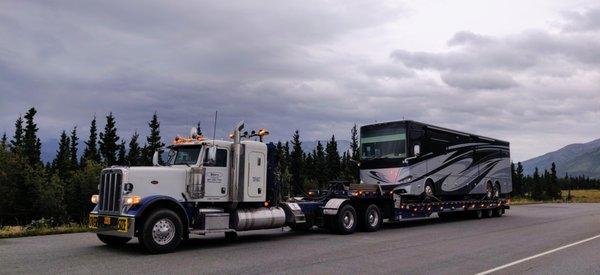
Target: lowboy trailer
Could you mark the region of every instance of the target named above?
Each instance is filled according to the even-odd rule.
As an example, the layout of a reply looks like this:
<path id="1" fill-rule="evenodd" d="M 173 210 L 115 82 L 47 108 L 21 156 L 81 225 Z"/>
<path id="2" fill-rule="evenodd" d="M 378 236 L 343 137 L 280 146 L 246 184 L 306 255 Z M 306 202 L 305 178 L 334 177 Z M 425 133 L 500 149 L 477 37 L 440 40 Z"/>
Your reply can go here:
<path id="1" fill-rule="evenodd" d="M 89 226 L 94 229 L 99 239 L 108 245 L 119 246 L 137 236 L 142 247 L 150 253 L 170 252 L 191 235 L 203 235 L 223 232 L 228 239 L 235 239 L 237 232 L 288 226 L 295 230 L 307 230 L 316 226 L 341 234 L 350 234 L 359 229 L 365 231 L 377 231 L 384 221 L 397 221 L 428 217 L 436 213 L 441 219 L 466 213 L 478 218 L 502 216 L 509 207 L 508 196 L 511 190 L 508 143 L 501 141 L 411 121 L 400 121 L 362 126 L 360 133 L 360 184 L 351 184 L 341 190 L 331 190 L 322 196 L 299 199 L 282 200 L 276 169 L 275 145 L 247 139 L 256 136 L 261 138 L 269 133 L 263 129 L 253 133 L 242 132 L 244 124 L 240 121 L 231 136 L 234 141 L 206 140 L 193 129 L 189 138 L 177 137 L 171 146 L 169 158 L 164 166 L 158 166 L 158 151 L 154 156 L 154 167 L 110 167 L 102 171 L 98 193 L 91 198 L 96 205 L 89 217 Z"/>

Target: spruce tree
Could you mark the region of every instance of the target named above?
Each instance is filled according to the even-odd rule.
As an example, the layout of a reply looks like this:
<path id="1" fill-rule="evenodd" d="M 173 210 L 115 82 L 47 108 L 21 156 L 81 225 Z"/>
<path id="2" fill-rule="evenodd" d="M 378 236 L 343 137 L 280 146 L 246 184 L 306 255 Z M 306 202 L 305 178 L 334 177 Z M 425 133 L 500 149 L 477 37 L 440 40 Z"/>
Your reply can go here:
<path id="1" fill-rule="evenodd" d="M 548 197 L 552 199 L 560 199 L 561 197 L 561 190 L 558 181 L 556 166 L 554 162 L 552 162 L 550 173 L 548 174 L 549 178 L 548 180 L 549 184 L 548 191 Z"/>
<path id="2" fill-rule="evenodd" d="M 97 146 L 98 138 L 96 122 L 96 117 L 94 116 L 90 126 L 90 131 L 89 135 L 88 140 L 84 142 L 86 146 L 83 153 L 82 160 L 82 166 L 86 166 L 86 161 L 89 160 L 99 163 L 101 161 Z"/>
<path id="3" fill-rule="evenodd" d="M 75 126 L 71 132 L 70 138 L 70 146 L 69 150 L 70 156 L 70 164 L 72 169 L 76 169 L 78 166 L 78 149 L 77 147 L 79 143 L 78 142 L 79 138 L 77 136 L 77 127 Z"/>
<path id="4" fill-rule="evenodd" d="M 517 163 L 516 174 L 517 184 L 518 190 L 516 190 L 516 195 L 524 196 L 527 190 L 525 184 L 525 182 L 524 177 L 525 179 L 524 173 L 524 169 L 522 164 L 519 162 Z M 515 184 L 513 181 L 513 185 Z"/>
<path id="5" fill-rule="evenodd" d="M 542 200 L 543 198 L 543 184 L 542 179 L 540 176 L 538 168 L 536 166 L 532 179 L 532 186 L 531 197 L 536 200 Z"/>
<path id="6" fill-rule="evenodd" d="M 126 146 L 126 142 L 123 140 L 118 146 L 117 160 L 117 164 L 120 165 L 127 165 L 127 161 Z"/>
<path id="7" fill-rule="evenodd" d="M 348 162 L 348 168 L 351 173 L 352 179 L 355 183 L 360 181 L 360 175 L 358 163 L 360 160 L 359 141 L 357 125 L 355 123 L 351 130 L 351 142 L 350 147 L 351 151 L 351 155 L 349 156 L 351 161 Z"/>
<path id="8" fill-rule="evenodd" d="M 15 131 L 13 137 L 13 138 L 10 143 L 11 143 L 11 151 L 17 153 L 18 153 L 22 151 L 23 143 L 23 120 L 21 116 L 19 116 L 15 123 Z"/>
<path id="9" fill-rule="evenodd" d="M 334 135 L 331 139 L 326 145 L 326 168 L 327 178 L 329 181 L 338 179 L 341 171 L 340 166 L 340 157 L 337 148 L 337 142 Z"/>
<path id="10" fill-rule="evenodd" d="M 316 174 L 316 180 L 319 188 L 322 188 L 327 183 L 328 179 L 328 169 L 326 157 L 324 149 L 322 144 L 321 141 L 317 141 L 317 145 L 315 149 L 314 156 L 314 158 L 315 168 L 320 172 Z"/>
<path id="11" fill-rule="evenodd" d="M 128 153 L 127 157 L 127 161 L 128 165 L 133 166 L 137 166 L 141 164 L 141 149 L 138 142 L 139 137 L 139 133 L 135 132 L 132 137 L 129 143 Z"/>
<path id="12" fill-rule="evenodd" d="M 70 153 L 70 139 L 67 135 L 65 131 L 63 130 L 60 137 L 59 144 L 59 148 L 57 152 L 56 156 L 52 164 L 52 168 L 55 174 L 57 174 L 59 178 L 63 181 L 67 179 L 70 168 L 71 163 L 70 158 L 71 154 Z"/>
<path id="13" fill-rule="evenodd" d="M 107 166 L 111 166 L 116 164 L 117 160 L 118 142 L 119 138 L 117 135 L 117 131 L 115 119 L 111 111 L 106 118 L 106 124 L 104 130 L 104 132 L 100 133 L 99 150 L 104 162 Z"/>
<path id="14" fill-rule="evenodd" d="M 157 112 L 154 112 L 153 116 L 151 120 L 148 124 L 150 128 L 150 134 L 147 138 L 147 144 L 145 152 L 145 161 L 147 165 L 152 165 L 152 158 L 155 151 L 165 146 L 165 144 L 161 142 L 160 129 L 160 124 L 158 118 Z M 159 153 L 159 163 L 162 162 L 162 158 Z"/>
<path id="15" fill-rule="evenodd" d="M 292 191 L 292 195 L 296 195 L 303 191 L 302 188 L 303 178 L 302 173 L 304 165 L 303 160 L 303 153 L 300 139 L 299 132 L 300 131 L 296 130 L 292 138 L 292 151 L 290 155 L 291 159 L 290 166 L 291 164 L 290 170 L 292 177 L 292 181 L 293 185 L 291 189 Z"/>
<path id="16" fill-rule="evenodd" d="M 8 145 L 7 142 L 8 142 L 7 139 L 6 132 L 4 132 L 2 138 L 0 142 L 0 145 L 1 149 L 5 150 L 6 149 Z"/>
<path id="17" fill-rule="evenodd" d="M 23 141 L 23 152 L 28 161 L 29 165 L 34 166 L 41 164 L 41 157 L 40 159 L 41 151 L 41 144 L 40 140 L 37 136 L 37 132 L 38 130 L 37 126 L 34 122 L 34 118 L 37 111 L 32 106 L 28 111 L 24 117 L 25 119 L 25 125 Z"/>

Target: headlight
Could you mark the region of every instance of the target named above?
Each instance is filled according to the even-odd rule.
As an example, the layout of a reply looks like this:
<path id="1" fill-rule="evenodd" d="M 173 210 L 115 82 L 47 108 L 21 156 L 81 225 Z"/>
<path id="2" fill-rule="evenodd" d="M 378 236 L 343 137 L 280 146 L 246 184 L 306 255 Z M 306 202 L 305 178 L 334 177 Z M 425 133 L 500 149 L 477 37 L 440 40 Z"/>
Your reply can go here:
<path id="1" fill-rule="evenodd" d="M 413 177 L 412 176 L 409 176 L 405 177 L 399 180 L 398 183 L 402 184 L 403 183 L 407 183 L 412 181 Z"/>
<path id="2" fill-rule="evenodd" d="M 93 204 L 97 204 L 99 200 L 99 195 L 97 194 L 95 194 L 91 196 L 91 201 Z"/>
<path id="3" fill-rule="evenodd" d="M 124 195 L 123 200 L 124 205 L 135 205 L 140 203 L 141 201 L 141 197 L 139 196 L 125 196 Z"/>

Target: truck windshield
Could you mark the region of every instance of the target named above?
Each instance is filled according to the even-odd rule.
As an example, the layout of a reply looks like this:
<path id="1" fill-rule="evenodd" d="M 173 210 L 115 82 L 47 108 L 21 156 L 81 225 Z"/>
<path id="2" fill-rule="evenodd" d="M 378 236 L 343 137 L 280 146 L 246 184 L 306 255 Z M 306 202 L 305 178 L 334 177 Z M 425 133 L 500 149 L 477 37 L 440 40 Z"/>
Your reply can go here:
<path id="1" fill-rule="evenodd" d="M 377 128 L 361 128 L 360 142 L 361 156 L 362 159 L 389 158 L 406 158 L 406 133 L 404 127 L 392 126 Z"/>
<path id="2" fill-rule="evenodd" d="M 196 164 L 201 150 L 201 146 L 183 146 L 181 147 L 175 147 L 170 149 L 169 155 L 169 159 L 167 163 L 170 165 L 191 165 Z"/>

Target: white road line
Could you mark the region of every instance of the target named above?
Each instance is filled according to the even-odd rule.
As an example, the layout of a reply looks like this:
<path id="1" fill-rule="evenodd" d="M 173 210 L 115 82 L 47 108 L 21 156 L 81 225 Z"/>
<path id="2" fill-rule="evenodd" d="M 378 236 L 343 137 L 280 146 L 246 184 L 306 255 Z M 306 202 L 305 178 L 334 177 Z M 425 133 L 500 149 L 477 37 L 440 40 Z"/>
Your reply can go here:
<path id="1" fill-rule="evenodd" d="M 514 265 L 540 257 L 546 255 L 574 246 L 580 244 L 590 241 L 597 238 L 600 238 L 600 234 L 592 237 L 582 240 L 569 244 L 550 250 L 519 260 L 500 266 L 497 267 L 489 270 L 477 273 L 476 275 L 483 275 L 498 271 Z"/>

